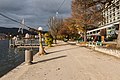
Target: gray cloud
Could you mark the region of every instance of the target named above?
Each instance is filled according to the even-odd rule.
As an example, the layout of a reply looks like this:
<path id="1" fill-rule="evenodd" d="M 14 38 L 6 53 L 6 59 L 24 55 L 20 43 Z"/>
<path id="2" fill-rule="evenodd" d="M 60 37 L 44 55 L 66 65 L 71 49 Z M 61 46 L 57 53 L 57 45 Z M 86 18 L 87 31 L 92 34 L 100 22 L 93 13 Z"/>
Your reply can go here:
<path id="1" fill-rule="evenodd" d="M 4 13 L 6 15 L 16 19 L 20 21 L 20 20 L 24 18 L 26 22 L 26 24 L 33 26 L 46 26 L 47 22 L 48 18 L 51 16 L 55 16 L 55 14 L 60 5 L 63 1 L 64 0 L 0 0 L 0 12 Z M 59 11 L 59 15 L 63 17 L 66 17 L 70 16 L 71 12 L 70 14 L 71 10 L 71 0 L 66 0 L 62 7 L 61 7 Z M 13 27 L 17 27 L 20 25 L 16 23 L 4 18 L 5 17 L 0 16 L 0 26 Z M 44 28 L 48 29 L 46 27 Z"/>
<path id="2" fill-rule="evenodd" d="M 0 10 L 2 11 L 6 11 L 7 13 L 7 11 L 11 12 L 14 11 L 12 12 L 17 11 L 24 9 L 22 8 L 25 7 L 26 2 L 24 1 L 23 3 L 22 0 L 21 1 L 19 0 L 0 0 Z M 22 6 L 22 7 L 21 8 L 21 6 Z"/>

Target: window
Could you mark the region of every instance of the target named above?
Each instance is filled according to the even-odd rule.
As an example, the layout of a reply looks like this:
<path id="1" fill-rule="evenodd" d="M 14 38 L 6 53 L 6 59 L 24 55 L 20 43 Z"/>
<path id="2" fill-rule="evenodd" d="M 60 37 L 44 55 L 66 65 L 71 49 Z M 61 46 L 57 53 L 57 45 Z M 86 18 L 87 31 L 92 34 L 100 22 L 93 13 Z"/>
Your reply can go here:
<path id="1" fill-rule="evenodd" d="M 110 29 L 111 29 L 111 27 L 107 28 Z"/>
<path id="2" fill-rule="evenodd" d="M 107 22 L 108 24 L 108 19 Z"/>
<path id="3" fill-rule="evenodd" d="M 111 15 L 111 10 L 110 13 Z"/>
<path id="4" fill-rule="evenodd" d="M 115 26 L 117 31 L 118 29 L 119 31 L 119 24 L 116 24 Z"/>
<path id="5" fill-rule="evenodd" d="M 116 5 L 119 5 L 119 1 L 118 2 L 117 0 Z"/>
<path id="6" fill-rule="evenodd" d="M 111 14 L 110 17 L 111 19 Z"/>
<path id="7" fill-rule="evenodd" d="M 112 22 L 112 20 L 109 21 Z"/>
<path id="8" fill-rule="evenodd" d="M 116 13 L 119 14 L 119 12 Z"/>
<path id="9" fill-rule="evenodd" d="M 120 17 L 117 17 L 117 19 L 120 19 Z"/>
<path id="10" fill-rule="evenodd" d="M 115 7 L 118 9 L 120 8 L 119 6 L 118 6 Z"/>
<path id="11" fill-rule="evenodd" d="M 115 20 L 115 16 L 113 20 L 114 22 Z"/>
<path id="12" fill-rule="evenodd" d="M 115 8 L 114 7 L 113 12 L 115 12 Z"/>
<path id="13" fill-rule="evenodd" d="M 93 35 L 95 32 L 96 31 L 93 31 Z"/>
<path id="14" fill-rule="evenodd" d="M 115 16 L 115 13 L 113 13 L 113 16 Z"/>
<path id="15" fill-rule="evenodd" d="M 108 20 L 108 15 L 107 18 Z"/>
<path id="16" fill-rule="evenodd" d="M 97 33 L 101 31 L 99 30 L 97 30 Z"/>

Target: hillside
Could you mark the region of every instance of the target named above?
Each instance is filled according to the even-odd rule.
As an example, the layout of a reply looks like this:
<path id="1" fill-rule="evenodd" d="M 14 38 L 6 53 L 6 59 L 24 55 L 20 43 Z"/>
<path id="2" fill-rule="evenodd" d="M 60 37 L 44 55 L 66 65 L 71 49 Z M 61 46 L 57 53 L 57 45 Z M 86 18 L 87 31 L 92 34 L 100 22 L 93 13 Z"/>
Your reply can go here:
<path id="1" fill-rule="evenodd" d="M 0 27 L 0 33 L 8 34 L 15 35 L 19 34 L 18 31 L 19 28 L 10 28 Z M 38 33 L 27 31 L 29 30 L 24 29 L 23 31 L 25 35 L 27 33 L 32 34 L 36 34 Z M 48 31 L 43 31 L 43 33 L 46 33 Z"/>

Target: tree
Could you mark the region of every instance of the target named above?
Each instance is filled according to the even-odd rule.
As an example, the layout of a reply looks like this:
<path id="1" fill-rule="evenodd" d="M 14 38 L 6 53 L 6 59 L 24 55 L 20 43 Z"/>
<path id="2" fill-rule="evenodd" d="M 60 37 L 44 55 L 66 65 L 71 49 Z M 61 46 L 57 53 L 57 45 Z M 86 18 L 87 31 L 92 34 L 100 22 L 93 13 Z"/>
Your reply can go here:
<path id="1" fill-rule="evenodd" d="M 78 29 L 76 25 L 76 21 L 72 18 L 66 18 L 64 21 L 63 25 L 60 30 L 59 33 L 61 35 L 65 36 L 69 36 L 70 39 L 74 40 L 78 35 Z"/>
<path id="2" fill-rule="evenodd" d="M 87 41 L 86 37 L 87 37 L 86 33 L 87 31 L 90 27 L 94 27 L 98 26 L 98 21 L 99 23 L 102 19 L 103 21 L 103 18 L 100 12 L 99 13 L 99 8 L 95 5 L 89 5 L 91 4 L 95 1 L 93 0 L 74 0 L 72 3 L 72 17 L 77 20 L 76 21 L 77 26 L 81 27 L 83 29 L 84 35 L 84 41 L 86 42 Z"/>
<path id="3" fill-rule="evenodd" d="M 50 17 L 48 23 L 49 30 L 51 34 L 55 41 L 55 44 L 58 42 L 56 41 L 57 39 L 58 32 L 62 26 L 63 24 L 63 19 L 58 17 Z"/>
<path id="4" fill-rule="evenodd" d="M 85 20 L 85 23 L 83 23 L 84 25 L 85 31 L 88 25 L 87 23 L 89 19 L 90 21 L 89 14 L 87 13 L 91 13 L 91 9 L 92 7 L 92 10 L 95 10 L 93 11 L 92 12 L 96 14 L 97 13 L 102 14 L 102 11 L 108 9 L 110 5 L 111 5 L 118 8 L 119 6 L 116 4 L 119 3 L 119 0 L 116 1 L 116 2 L 113 0 L 74 0 L 72 3 L 72 7 L 73 13 L 72 14 L 73 16 L 77 16 L 76 19 L 78 16 L 78 19 L 81 14 L 81 12 L 83 12 L 82 15 L 84 14 L 83 18 L 84 16 L 86 17 L 82 19 L 83 21 L 84 22 Z M 117 41 L 117 47 L 120 48 L 120 29 L 119 29 Z M 95 19 L 98 18 L 94 16 L 93 20 L 95 17 Z M 104 16 L 102 20 L 103 22 L 104 20 Z M 96 8 L 94 9 L 95 6 Z M 95 9 L 97 8 L 97 10 Z M 85 32 L 86 34 L 86 31 Z"/>
<path id="5" fill-rule="evenodd" d="M 89 3 L 89 6 L 87 7 L 92 6 L 99 4 L 100 6 L 100 10 L 99 10 L 102 14 L 102 12 L 100 11 L 105 10 L 109 9 L 109 6 L 113 6 L 114 7 L 119 8 L 119 5 L 116 4 L 120 2 L 119 0 L 114 1 L 116 0 L 95 0 L 97 1 L 93 1 L 90 5 Z M 120 25 L 119 23 L 119 28 L 117 40 L 117 48 L 120 48 Z"/>

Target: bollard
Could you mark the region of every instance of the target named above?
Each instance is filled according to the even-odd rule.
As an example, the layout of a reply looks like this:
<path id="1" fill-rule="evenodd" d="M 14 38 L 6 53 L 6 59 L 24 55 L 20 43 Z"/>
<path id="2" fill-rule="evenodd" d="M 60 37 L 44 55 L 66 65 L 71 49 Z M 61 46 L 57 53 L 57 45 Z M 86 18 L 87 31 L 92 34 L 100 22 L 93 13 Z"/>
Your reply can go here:
<path id="1" fill-rule="evenodd" d="M 33 60 L 33 56 L 32 51 L 29 50 L 25 50 L 25 62 L 27 65 L 31 65 Z"/>

